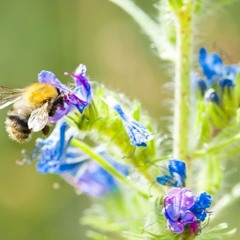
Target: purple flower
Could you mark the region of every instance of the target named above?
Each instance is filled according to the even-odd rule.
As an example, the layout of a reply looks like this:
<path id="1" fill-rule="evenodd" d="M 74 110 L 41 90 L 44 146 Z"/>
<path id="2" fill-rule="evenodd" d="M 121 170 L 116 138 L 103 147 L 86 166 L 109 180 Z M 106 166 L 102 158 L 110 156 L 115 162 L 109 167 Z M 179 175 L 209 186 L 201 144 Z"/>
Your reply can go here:
<path id="1" fill-rule="evenodd" d="M 70 76 L 74 79 L 76 88 L 75 89 L 74 91 L 78 98 L 82 99 L 83 100 L 87 103 L 87 106 L 91 101 L 91 86 L 87 77 L 86 76 L 86 72 L 87 70 L 85 65 L 82 64 L 81 63 L 75 71 L 74 74 L 70 73 L 65 73 L 65 74 Z"/>
<path id="2" fill-rule="evenodd" d="M 168 226 L 170 230 L 174 232 L 179 234 L 184 232 L 188 230 L 192 231 L 192 235 L 197 233 L 199 229 L 200 225 L 200 221 L 204 221 L 207 215 L 206 208 L 210 207 L 211 203 L 211 196 L 206 193 L 199 194 L 201 195 L 195 199 L 193 194 L 190 189 L 184 188 L 171 188 L 167 194 L 164 199 L 164 203 L 163 214 L 167 218 L 168 222 Z"/>
<path id="3" fill-rule="evenodd" d="M 87 155 L 77 148 L 70 145 L 71 140 L 74 136 L 74 130 L 68 126 L 66 122 L 59 120 L 56 125 L 55 128 L 48 138 L 44 139 L 38 139 L 32 157 L 38 160 L 37 165 L 37 172 L 44 173 L 58 174 L 78 190 L 86 194 L 94 197 L 101 196 L 105 193 L 116 189 L 118 184 L 115 178 L 106 171 Z M 100 156 L 104 158 L 122 174 L 127 175 L 128 173 L 128 168 L 127 166 L 116 162 L 104 149 L 96 148 L 95 150 Z"/>
<path id="4" fill-rule="evenodd" d="M 161 176 L 156 178 L 157 182 L 163 185 L 178 187 L 183 187 L 185 186 L 186 174 L 186 165 L 184 161 L 172 159 L 168 161 L 169 163 L 168 167 L 169 173 L 171 175 L 167 175 Z"/>
<path id="5" fill-rule="evenodd" d="M 172 188 L 165 197 L 164 200 L 164 207 L 163 212 L 168 221 L 168 226 L 170 230 L 176 233 L 182 233 L 184 230 L 185 225 L 190 224 L 195 224 L 196 220 L 194 215 L 189 209 L 193 206 L 194 202 L 194 198 L 193 194 L 189 189 L 185 188 Z"/>
<path id="6" fill-rule="evenodd" d="M 153 139 L 153 137 L 150 133 L 143 125 L 136 121 L 131 117 L 126 114 L 123 110 L 121 106 L 114 98 L 110 96 L 106 99 L 106 103 L 116 111 L 121 119 L 123 124 L 125 128 L 131 143 L 135 146 L 147 146 L 146 143 L 147 142 Z"/>
<path id="7" fill-rule="evenodd" d="M 84 65 L 80 64 L 74 74 L 67 74 L 73 76 L 75 81 L 75 88 L 76 89 L 72 90 L 61 83 L 56 77 L 54 73 L 47 71 L 43 71 L 39 73 L 38 77 L 38 81 L 42 83 L 48 83 L 54 85 L 60 92 L 63 97 L 64 102 L 62 106 L 58 106 L 56 113 L 53 117 L 50 118 L 50 122 L 55 122 L 60 119 L 74 109 L 75 106 L 81 113 L 82 113 L 85 107 L 89 105 L 91 100 L 91 87 L 89 82 L 86 76 L 86 68 Z"/>

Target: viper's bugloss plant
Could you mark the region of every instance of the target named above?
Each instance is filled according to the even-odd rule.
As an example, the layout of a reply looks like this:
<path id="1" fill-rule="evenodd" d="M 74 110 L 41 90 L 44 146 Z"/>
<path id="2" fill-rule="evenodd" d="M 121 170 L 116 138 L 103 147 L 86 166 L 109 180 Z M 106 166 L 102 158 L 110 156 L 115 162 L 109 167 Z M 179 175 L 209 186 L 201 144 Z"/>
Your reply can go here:
<path id="1" fill-rule="evenodd" d="M 23 158 L 36 164 L 37 172 L 45 174 L 57 174 L 81 193 L 88 195 L 94 202 L 81 219 L 81 223 L 88 225 L 93 229 L 86 234 L 93 239 L 165 239 L 225 239 L 235 233 L 226 229 L 226 225 L 214 225 L 213 219 L 217 218 L 223 209 L 233 202 L 240 194 L 223 193 L 229 197 L 220 207 L 216 207 L 222 195 L 222 173 L 221 162 L 231 156 L 238 156 L 239 150 L 240 136 L 239 132 L 240 106 L 240 64 L 226 65 L 217 53 L 208 52 L 204 47 L 196 48 L 193 42 L 195 24 L 207 1 L 191 0 L 161 0 L 156 6 L 160 17 L 155 21 L 131 0 L 111 0 L 130 14 L 154 44 L 158 57 L 171 62 L 171 68 L 175 70 L 174 109 L 172 133 L 168 138 L 173 140 L 170 145 L 165 144 L 163 135 L 159 130 L 156 123 L 143 111 L 138 101 L 131 101 L 125 96 L 110 90 L 96 82 L 90 81 L 86 73 L 86 67 L 81 63 L 74 73 L 65 73 L 74 79 L 74 87 L 68 87 L 61 83 L 51 71 L 41 71 L 38 80 L 42 83 L 50 83 L 58 89 L 63 97 L 63 103 L 57 107 L 55 114 L 50 118 L 50 122 L 57 122 L 51 134 L 45 139 L 37 138 L 34 151 Z M 198 61 L 193 57 L 197 51 Z"/>

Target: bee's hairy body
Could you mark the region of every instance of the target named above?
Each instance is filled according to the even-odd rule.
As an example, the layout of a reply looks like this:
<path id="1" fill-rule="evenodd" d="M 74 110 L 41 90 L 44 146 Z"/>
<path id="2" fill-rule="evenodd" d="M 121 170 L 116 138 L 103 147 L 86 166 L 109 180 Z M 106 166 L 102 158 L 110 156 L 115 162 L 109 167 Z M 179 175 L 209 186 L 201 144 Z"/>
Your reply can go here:
<path id="1" fill-rule="evenodd" d="M 58 89 L 53 85 L 46 83 L 35 83 L 24 89 L 21 95 L 21 98 L 13 104 L 12 109 L 8 112 L 6 122 L 5 121 L 6 126 L 6 130 L 10 138 L 18 142 L 24 142 L 30 138 L 31 130 L 28 125 L 28 121 L 33 111 L 41 107 L 46 103 L 46 110 L 49 117 L 53 116 L 55 113 L 58 105 L 63 104 L 63 100 Z M 49 127 L 47 124 L 42 130 L 43 133 L 46 134 L 48 133 Z"/>

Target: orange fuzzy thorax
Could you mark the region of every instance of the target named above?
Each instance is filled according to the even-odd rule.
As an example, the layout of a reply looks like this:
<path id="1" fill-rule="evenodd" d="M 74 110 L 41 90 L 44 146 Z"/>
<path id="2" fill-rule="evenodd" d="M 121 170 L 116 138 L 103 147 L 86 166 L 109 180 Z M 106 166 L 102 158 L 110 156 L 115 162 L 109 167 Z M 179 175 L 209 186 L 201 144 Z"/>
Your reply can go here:
<path id="1" fill-rule="evenodd" d="M 30 103 L 30 105 L 36 106 L 40 106 L 45 102 L 50 99 L 55 99 L 59 95 L 57 90 L 55 86 L 51 84 L 45 83 L 35 83 L 26 88 L 26 90 L 23 95 L 23 98 Z"/>

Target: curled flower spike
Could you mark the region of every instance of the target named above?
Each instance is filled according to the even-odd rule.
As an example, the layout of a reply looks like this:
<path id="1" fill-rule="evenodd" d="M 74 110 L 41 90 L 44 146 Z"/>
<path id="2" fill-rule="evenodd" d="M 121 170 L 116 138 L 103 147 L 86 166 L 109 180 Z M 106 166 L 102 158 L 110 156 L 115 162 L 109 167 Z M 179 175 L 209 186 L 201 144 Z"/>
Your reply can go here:
<path id="1" fill-rule="evenodd" d="M 86 76 L 86 68 L 85 66 L 81 64 L 77 69 L 74 75 L 68 74 L 75 77 L 75 86 L 76 86 L 74 90 L 72 90 L 61 83 L 56 77 L 54 73 L 47 71 L 43 71 L 39 73 L 38 77 L 38 81 L 42 83 L 49 83 L 55 86 L 60 92 L 63 97 L 63 106 L 58 106 L 56 113 L 53 117 L 49 118 L 51 122 L 55 122 L 60 119 L 64 116 L 66 115 L 76 107 L 81 113 L 83 112 L 84 108 L 90 104 L 91 96 L 91 87 Z"/>
<path id="2" fill-rule="evenodd" d="M 185 186 L 186 174 L 186 165 L 183 161 L 179 160 L 172 159 L 168 161 L 169 163 L 168 168 L 170 175 L 171 176 L 167 175 L 161 176 L 156 178 L 157 182 L 163 185 L 178 187 L 183 187 Z"/>
<path id="3" fill-rule="evenodd" d="M 75 134 L 65 121 L 59 120 L 56 125 L 55 128 L 49 137 L 45 139 L 38 139 L 34 152 L 32 155 L 37 161 L 37 171 L 41 173 L 47 173 L 58 174 L 69 183 L 81 192 L 94 197 L 101 196 L 105 193 L 112 191 L 117 188 L 117 182 L 113 176 L 112 176 L 95 162 L 77 148 L 70 145 L 71 140 Z M 118 163 L 102 149 L 98 148 L 95 151 L 104 158 L 122 174 L 127 175 L 128 173 L 128 166 Z"/>
<path id="4" fill-rule="evenodd" d="M 184 188 L 171 188 L 167 194 L 164 199 L 164 203 L 163 214 L 167 218 L 168 222 L 168 226 L 170 230 L 178 234 L 182 233 L 186 230 L 192 230 L 191 235 L 195 235 L 199 231 L 200 225 L 200 221 L 204 221 L 207 215 L 206 208 L 210 207 L 211 203 L 211 196 L 205 192 L 195 199 L 193 194 L 190 189 Z"/>
<path id="5" fill-rule="evenodd" d="M 133 119 L 124 112 L 121 106 L 114 98 L 110 96 L 105 100 L 107 104 L 115 110 L 118 114 L 122 121 L 128 135 L 131 143 L 135 146 L 147 146 L 146 142 L 147 142 L 153 139 L 153 137 L 147 129 L 141 124 Z"/>

